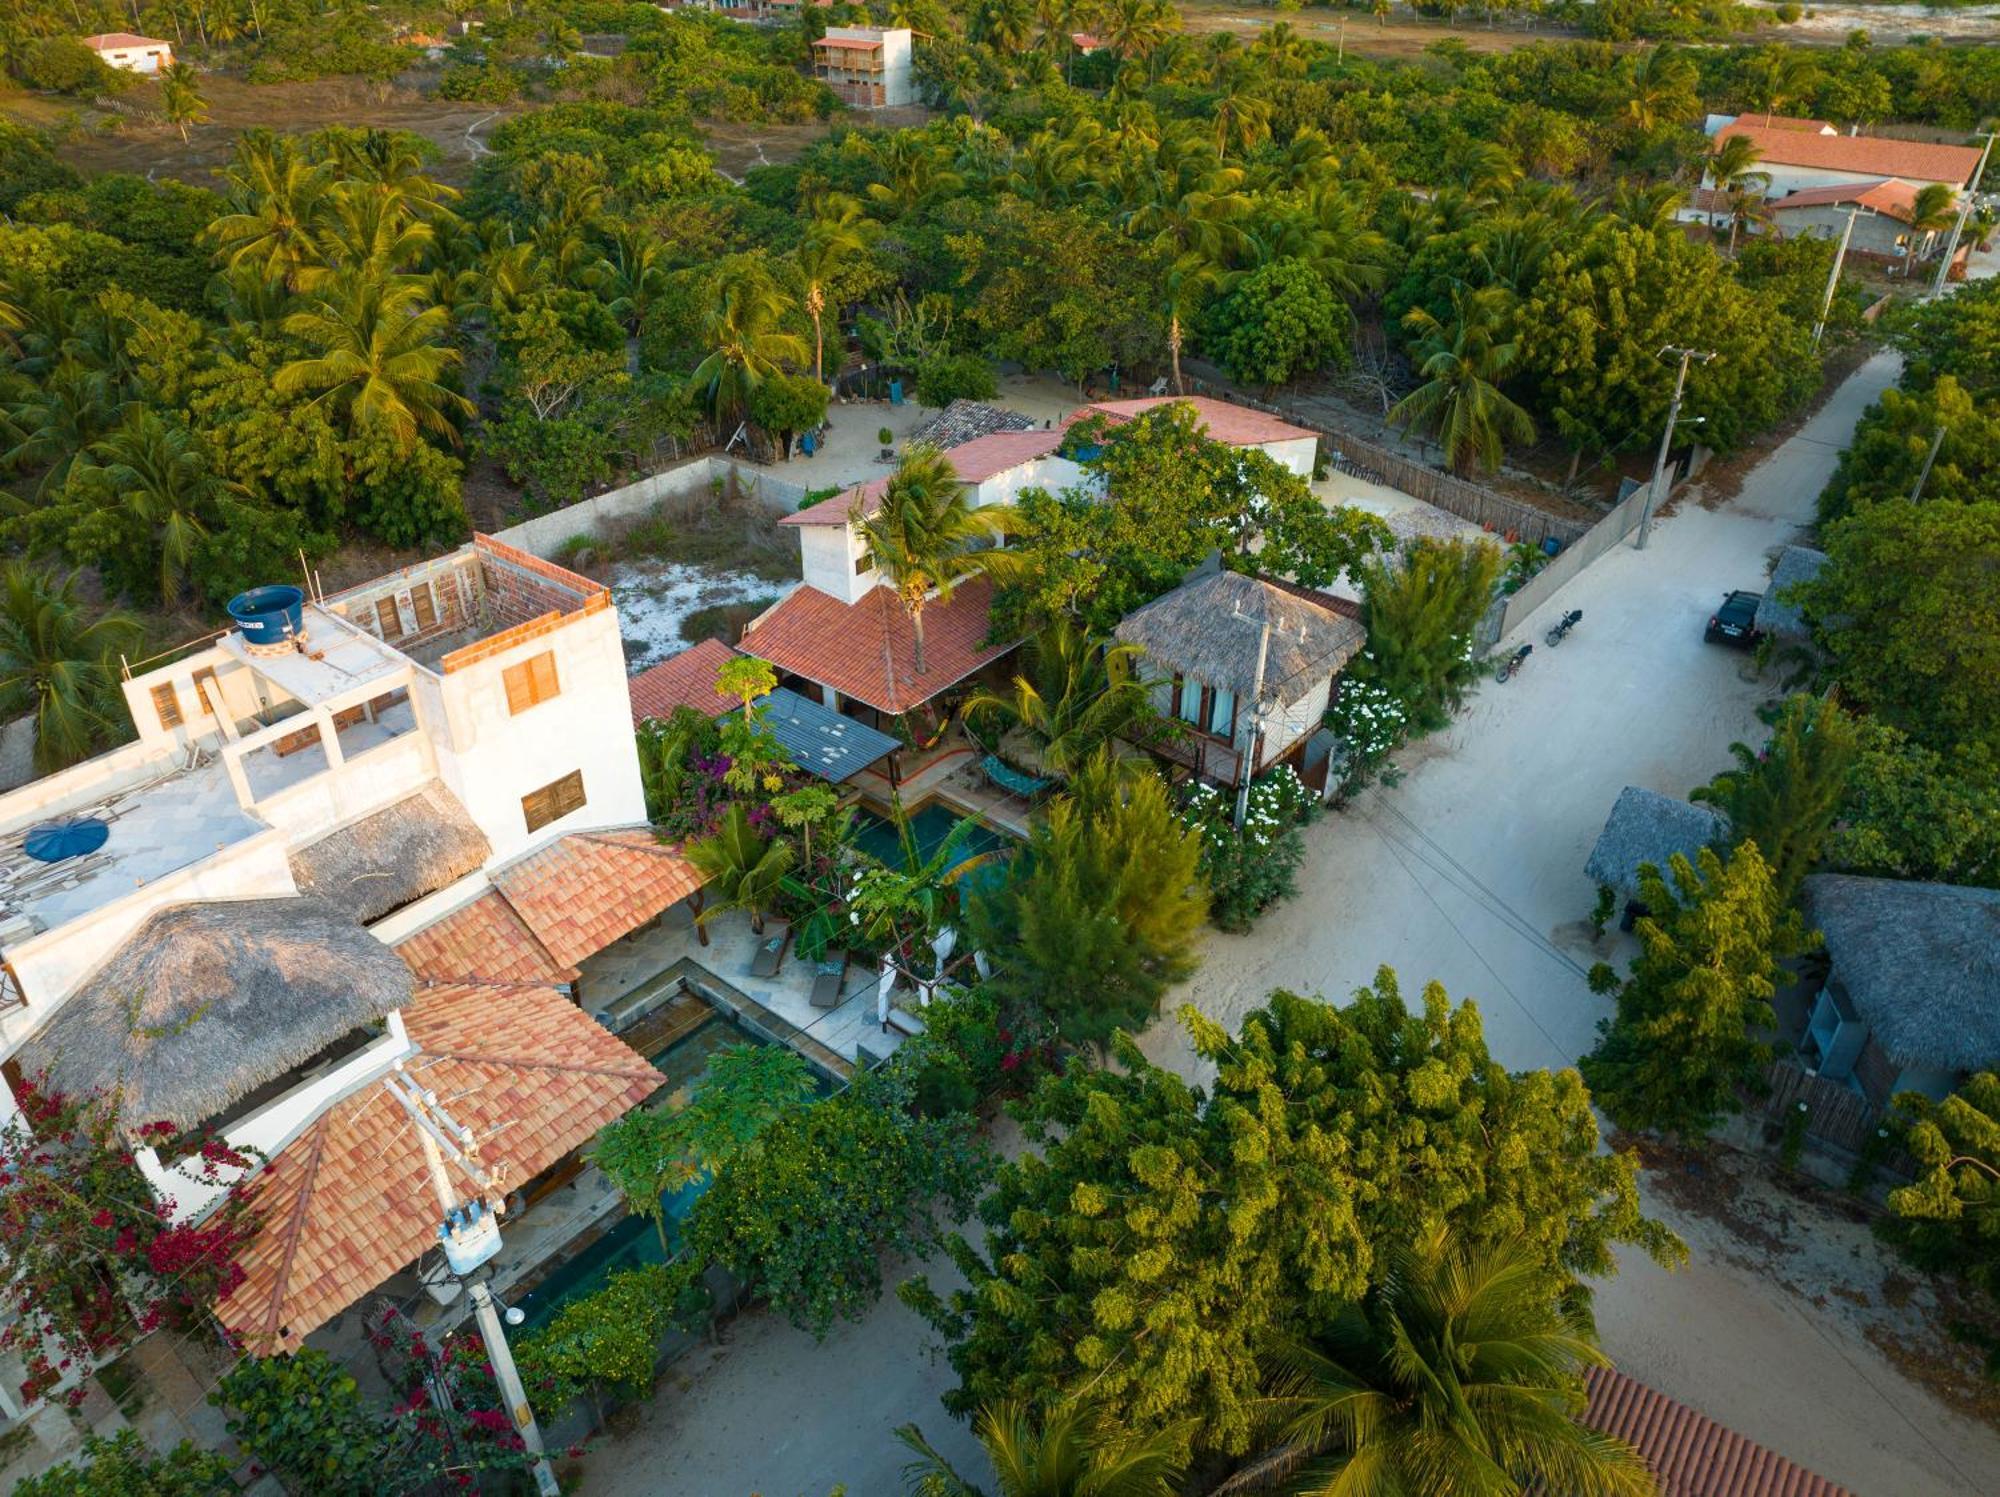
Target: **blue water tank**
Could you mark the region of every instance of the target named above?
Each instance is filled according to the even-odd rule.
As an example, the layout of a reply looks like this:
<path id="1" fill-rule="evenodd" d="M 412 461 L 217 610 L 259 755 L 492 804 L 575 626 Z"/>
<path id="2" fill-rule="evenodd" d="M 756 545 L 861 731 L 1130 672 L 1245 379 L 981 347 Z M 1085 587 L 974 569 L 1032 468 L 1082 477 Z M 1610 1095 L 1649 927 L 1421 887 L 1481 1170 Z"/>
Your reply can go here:
<path id="1" fill-rule="evenodd" d="M 249 643 L 261 645 L 280 645 L 301 635 L 304 594 L 300 588 L 288 585 L 266 585 L 249 590 L 230 600 L 226 609 Z"/>

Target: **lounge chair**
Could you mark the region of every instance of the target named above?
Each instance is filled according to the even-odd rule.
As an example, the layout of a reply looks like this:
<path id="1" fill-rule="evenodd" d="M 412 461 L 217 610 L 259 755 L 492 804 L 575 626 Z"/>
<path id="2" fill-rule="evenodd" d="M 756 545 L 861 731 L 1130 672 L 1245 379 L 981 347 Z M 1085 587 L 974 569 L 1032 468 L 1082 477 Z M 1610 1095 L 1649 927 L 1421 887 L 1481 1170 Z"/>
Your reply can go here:
<path id="1" fill-rule="evenodd" d="M 775 934 L 767 935 L 759 944 L 750 969 L 751 976 L 759 978 L 773 978 L 777 976 L 781 968 L 785 951 L 790 939 L 790 929 L 786 927 Z"/>
<path id="2" fill-rule="evenodd" d="M 848 953 L 843 949 L 827 951 L 821 961 L 816 964 L 816 973 L 810 994 L 810 1005 L 819 1009 L 832 1009 L 840 1005 L 849 963 Z"/>

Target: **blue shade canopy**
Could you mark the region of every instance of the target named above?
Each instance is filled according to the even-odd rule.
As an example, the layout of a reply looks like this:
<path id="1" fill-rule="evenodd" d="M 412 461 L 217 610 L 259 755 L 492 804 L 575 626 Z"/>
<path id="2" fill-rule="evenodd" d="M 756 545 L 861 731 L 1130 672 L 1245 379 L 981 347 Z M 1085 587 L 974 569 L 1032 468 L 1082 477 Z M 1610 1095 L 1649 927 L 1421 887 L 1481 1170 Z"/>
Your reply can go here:
<path id="1" fill-rule="evenodd" d="M 43 862 L 53 863 L 92 852 L 103 846 L 108 837 L 109 826 L 103 821 L 91 817 L 67 821 L 42 824 L 31 829 L 26 836 L 23 848 L 29 856 Z"/>

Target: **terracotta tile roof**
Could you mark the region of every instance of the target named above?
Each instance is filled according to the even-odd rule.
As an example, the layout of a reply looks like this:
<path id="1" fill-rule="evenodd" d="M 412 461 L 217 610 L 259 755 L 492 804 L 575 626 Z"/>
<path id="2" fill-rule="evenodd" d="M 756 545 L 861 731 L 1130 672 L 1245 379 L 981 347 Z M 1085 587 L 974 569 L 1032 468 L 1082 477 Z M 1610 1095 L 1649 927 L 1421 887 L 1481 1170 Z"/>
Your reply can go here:
<path id="1" fill-rule="evenodd" d="M 739 653 L 722 641 L 709 639 L 700 642 L 630 678 L 628 682 L 632 717 L 635 727 L 649 718 L 668 718 L 678 706 L 688 706 L 714 720 L 735 706 L 735 699 L 717 694 L 714 688 L 719 668 Z"/>
<path id="2" fill-rule="evenodd" d="M 1936 181 L 1964 187 L 1979 166 L 1981 152 L 1978 148 L 1863 136 L 1820 135 L 1797 129 L 1746 124 L 1740 119 L 1723 127 L 1716 136 L 1718 141 L 1737 136 L 1747 137 L 1757 146 L 1762 164 L 1840 171 L 1881 178 L 1898 177 L 1920 183 Z"/>
<path id="3" fill-rule="evenodd" d="M 444 917 L 412 934 L 396 945 L 397 952 L 420 978 L 442 982 L 473 980 L 490 983 L 551 985 L 570 982 L 578 976 L 577 970 L 555 959 L 497 889 L 491 889 Z"/>
<path id="4" fill-rule="evenodd" d="M 1761 113 L 1736 117 L 1741 123 L 1777 129 L 1782 129 L 1824 134 L 1834 130 L 1830 122 L 1800 117 L 1792 117 Z"/>
<path id="5" fill-rule="evenodd" d="M 127 49 L 141 47 L 165 47 L 170 45 L 166 41 L 142 36 L 127 32 L 114 32 L 93 35 L 83 38 L 84 45 L 98 51 Z"/>
<path id="6" fill-rule="evenodd" d="M 493 873 L 494 885 L 538 941 L 557 961 L 571 965 L 598 951 L 697 890 L 702 878 L 675 848 L 661 844 L 650 828 L 572 833 Z"/>
<path id="7" fill-rule="evenodd" d="M 1065 426 L 1094 413 L 1107 416 L 1115 423 L 1132 419 L 1158 406 L 1177 403 L 1191 405 L 1212 439 L 1241 447 L 1304 438 L 1316 438 L 1318 434 L 1268 414 L 1209 397 L 1162 396 L 1099 402 L 1079 409 L 1064 421 Z"/>
<path id="8" fill-rule="evenodd" d="M 927 672 L 919 679 L 913 669 L 914 638 L 908 618 L 889 588 L 876 587 L 852 606 L 808 586 L 796 590 L 747 629 L 741 645 L 784 670 L 889 713 L 904 713 L 1013 649 L 1013 643 L 986 645 L 993 588 L 985 578 L 974 578 L 956 588 L 949 604 L 933 603 L 925 609 Z"/>
<path id="9" fill-rule="evenodd" d="M 435 1246 L 438 1208 L 417 1134 L 403 1107 L 377 1083 L 338 1102 L 266 1165 L 249 1188 L 263 1225 L 242 1259 L 248 1280 L 218 1306 L 221 1317 L 257 1354 L 296 1350 L 305 1336 Z M 505 1167 L 504 1185 L 516 1187 L 590 1140 L 601 1127 L 645 1100 L 664 1080 L 654 1068 L 552 989 L 526 986 L 504 991 L 475 986 L 434 988 L 420 994 L 404 1012 L 408 1033 L 420 1052 L 404 1063 L 414 1080 L 447 1100 L 452 1116 L 479 1136 L 486 1168 Z"/>
<path id="10" fill-rule="evenodd" d="M 882 48 L 883 42 L 880 38 L 870 39 L 847 37 L 821 37 L 812 44 L 816 47 L 823 47 L 831 49 L 875 51 Z"/>
<path id="11" fill-rule="evenodd" d="M 1769 202 L 1768 206 L 1773 211 L 1857 203 L 1864 207 L 1906 223 L 1913 219 L 1918 189 L 1912 184 L 1895 178 L 1881 181 L 1833 185 L 1802 189 Z"/>
<path id="12" fill-rule="evenodd" d="M 864 514 L 873 513 L 889 481 L 886 476 L 848 489 L 806 508 L 785 516 L 778 521 L 780 526 L 845 526 L 858 504 Z"/>
<path id="13" fill-rule="evenodd" d="M 1656 1475 L 1661 1497 L 1852 1497 L 1844 1490 L 1705 1417 L 1689 1407 L 1610 1369 L 1591 1369 L 1587 1375 L 1588 1402 L 1580 1422 L 1598 1431 L 1624 1440 L 1636 1448 Z"/>

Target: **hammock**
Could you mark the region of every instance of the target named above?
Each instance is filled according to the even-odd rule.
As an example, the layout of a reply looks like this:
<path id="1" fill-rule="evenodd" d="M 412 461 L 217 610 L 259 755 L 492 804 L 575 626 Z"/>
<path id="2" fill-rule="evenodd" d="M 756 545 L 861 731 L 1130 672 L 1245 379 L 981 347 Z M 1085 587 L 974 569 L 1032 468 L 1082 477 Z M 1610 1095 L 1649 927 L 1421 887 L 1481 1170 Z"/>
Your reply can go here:
<path id="1" fill-rule="evenodd" d="M 995 755 L 989 754 L 982 761 L 982 768 L 987 778 L 1002 789 L 1025 799 L 1031 799 L 1053 784 L 1052 780 L 1028 775 L 1007 765 Z"/>

